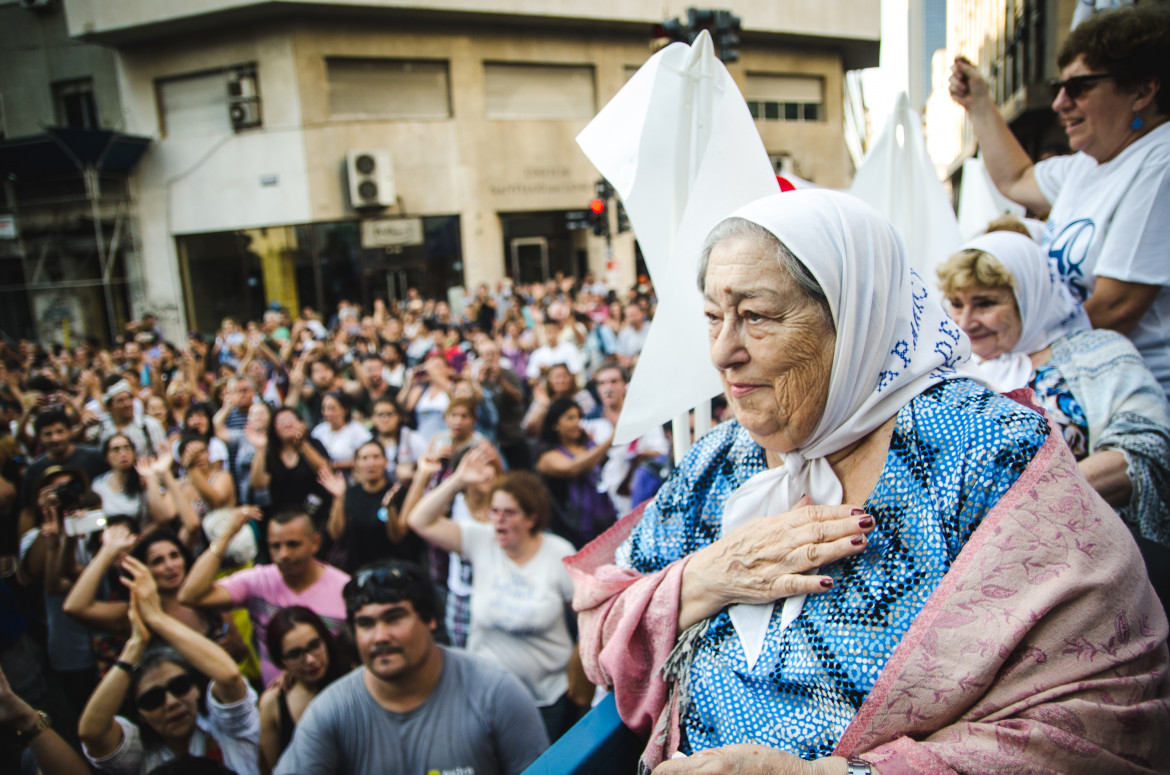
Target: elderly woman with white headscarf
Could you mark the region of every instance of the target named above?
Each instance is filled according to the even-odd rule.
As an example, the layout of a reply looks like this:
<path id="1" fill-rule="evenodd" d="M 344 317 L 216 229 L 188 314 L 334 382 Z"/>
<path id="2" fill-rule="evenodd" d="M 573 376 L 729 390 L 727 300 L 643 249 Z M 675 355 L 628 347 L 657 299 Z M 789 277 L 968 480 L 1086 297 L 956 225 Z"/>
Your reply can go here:
<path id="1" fill-rule="evenodd" d="M 1050 419 L 1058 425 L 1089 482 L 1119 512 L 1135 534 L 1170 547 L 1170 407 L 1160 386 L 1129 339 L 1111 330 L 1090 330 L 1089 319 L 1053 270 L 1038 244 L 1014 232 L 998 231 L 975 238 L 936 269 L 951 316 L 970 338 L 975 358 L 996 389 L 1003 392 L 1023 387 L 1031 388 Z"/>
<path id="2" fill-rule="evenodd" d="M 967 340 L 908 267 L 900 237 L 876 212 L 845 194 L 815 190 L 769 196 L 744 207 L 715 228 L 704 247 L 701 275 L 712 358 L 735 416 L 697 442 L 655 498 L 567 561 L 575 583 L 583 662 L 593 682 L 614 687 L 618 711 L 629 727 L 651 737 L 642 763 L 658 772 L 870 773 L 1051 770 L 1067 772 L 1149 767 L 1170 757 L 1170 735 L 1149 733 L 1166 722 L 1168 625 L 1126 529 L 1086 483 L 1063 441 L 1041 413 L 966 378 Z"/>

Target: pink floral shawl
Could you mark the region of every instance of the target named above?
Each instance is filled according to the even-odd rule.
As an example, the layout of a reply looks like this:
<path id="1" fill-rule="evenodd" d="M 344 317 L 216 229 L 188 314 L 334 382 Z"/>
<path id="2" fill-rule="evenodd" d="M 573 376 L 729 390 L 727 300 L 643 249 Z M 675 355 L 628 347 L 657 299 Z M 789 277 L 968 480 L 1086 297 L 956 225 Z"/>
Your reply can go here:
<path id="1" fill-rule="evenodd" d="M 983 520 L 896 649 L 834 752 L 873 761 L 882 774 L 980 772 L 1054 772 L 1065 773 L 1170 772 L 1170 681 L 1165 613 L 1147 578 L 1142 559 L 1124 524 L 1086 481 L 1060 436 L 1052 434 L 1019 479 Z M 657 725 L 667 733 L 653 736 L 642 760 L 651 767 L 675 751 L 679 743 L 678 708 L 667 706 L 667 685 L 658 671 L 675 644 L 683 560 L 646 577 L 611 564 L 615 551 L 641 517 L 640 507 L 566 562 L 575 585 L 574 608 L 580 613 L 581 657 L 593 682 L 616 687 L 617 709 L 628 726 L 645 737 Z"/>

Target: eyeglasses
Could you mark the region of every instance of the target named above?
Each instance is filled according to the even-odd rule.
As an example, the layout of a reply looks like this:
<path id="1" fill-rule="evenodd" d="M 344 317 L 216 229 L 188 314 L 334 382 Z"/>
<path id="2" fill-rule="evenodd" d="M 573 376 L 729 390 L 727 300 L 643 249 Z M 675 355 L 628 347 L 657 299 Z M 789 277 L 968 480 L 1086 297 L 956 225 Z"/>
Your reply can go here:
<path id="1" fill-rule="evenodd" d="M 323 644 L 322 640 L 318 637 L 313 639 L 304 647 L 291 649 L 285 652 L 282 658 L 284 662 L 289 663 L 301 662 L 307 655 L 318 652 L 322 648 Z"/>
<path id="2" fill-rule="evenodd" d="M 174 677 L 164 686 L 153 688 L 145 692 L 137 698 L 136 703 L 140 710 L 149 711 L 155 710 L 164 704 L 167 693 L 179 700 L 194 688 L 194 679 L 189 675 L 184 673 Z"/>
<path id="3" fill-rule="evenodd" d="M 1100 74 L 1089 74 L 1074 76 L 1062 81 L 1053 80 L 1049 82 L 1054 100 L 1058 98 L 1062 89 L 1070 99 L 1075 100 L 1081 97 L 1083 93 L 1097 81 L 1115 77 L 1111 74 L 1102 73 Z"/>

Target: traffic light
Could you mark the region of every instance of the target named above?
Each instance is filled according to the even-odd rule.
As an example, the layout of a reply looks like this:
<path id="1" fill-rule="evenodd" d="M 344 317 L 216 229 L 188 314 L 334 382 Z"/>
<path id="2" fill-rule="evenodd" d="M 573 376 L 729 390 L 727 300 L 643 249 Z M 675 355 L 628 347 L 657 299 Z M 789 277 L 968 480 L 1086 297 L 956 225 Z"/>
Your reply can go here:
<path id="1" fill-rule="evenodd" d="M 688 38 L 690 43 L 693 43 L 703 29 L 707 29 L 714 39 L 714 29 L 715 11 L 708 9 L 687 8 L 688 24 Z"/>
<path id="2" fill-rule="evenodd" d="M 702 30 L 706 29 L 711 36 L 716 55 L 725 63 L 737 62 L 740 58 L 738 47 L 740 43 L 741 23 L 740 17 L 727 10 L 715 10 L 708 8 L 688 8 L 686 23 L 676 19 L 669 19 L 653 26 L 651 49 L 655 51 L 674 42 L 685 42 L 692 45 Z"/>
<path id="3" fill-rule="evenodd" d="M 739 60 L 738 47 L 740 43 L 741 21 L 740 17 L 728 11 L 719 10 L 714 12 L 713 44 L 718 57 L 725 63 L 733 63 Z"/>
<path id="4" fill-rule="evenodd" d="M 593 233 L 597 236 L 607 235 L 609 230 L 609 225 L 607 200 L 599 198 L 595 198 L 589 202 L 590 220 L 593 229 Z"/>
<path id="5" fill-rule="evenodd" d="M 661 40 L 661 45 L 667 45 L 673 42 L 689 42 L 687 35 L 687 28 L 677 19 L 669 19 L 653 26 L 652 36 L 656 41 Z"/>
<path id="6" fill-rule="evenodd" d="M 631 229 L 627 213 L 623 203 L 619 198 L 616 207 L 616 230 L 619 235 Z"/>

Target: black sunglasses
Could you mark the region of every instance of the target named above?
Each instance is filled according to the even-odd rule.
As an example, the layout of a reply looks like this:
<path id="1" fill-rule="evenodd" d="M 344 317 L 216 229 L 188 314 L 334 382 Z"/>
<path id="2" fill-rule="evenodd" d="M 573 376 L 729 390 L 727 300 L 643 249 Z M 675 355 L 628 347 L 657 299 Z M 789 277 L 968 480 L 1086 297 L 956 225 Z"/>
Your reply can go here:
<path id="1" fill-rule="evenodd" d="M 353 578 L 357 591 L 361 590 L 370 584 L 371 582 L 376 585 L 384 585 L 393 582 L 400 582 L 407 577 L 400 568 L 375 568 L 359 571 Z"/>
<path id="2" fill-rule="evenodd" d="M 145 692 L 137 698 L 136 703 L 140 710 L 149 711 L 155 710 L 163 705 L 168 693 L 178 699 L 189 693 L 194 686 L 194 679 L 189 675 L 184 673 L 174 677 L 163 686 L 153 688 Z"/>
<path id="3" fill-rule="evenodd" d="M 1112 74 L 1103 73 L 1101 74 L 1090 74 L 1074 76 L 1063 81 L 1053 80 L 1049 82 L 1054 100 L 1058 98 L 1062 88 L 1071 100 L 1076 100 L 1093 84 L 1097 81 L 1114 77 Z"/>

